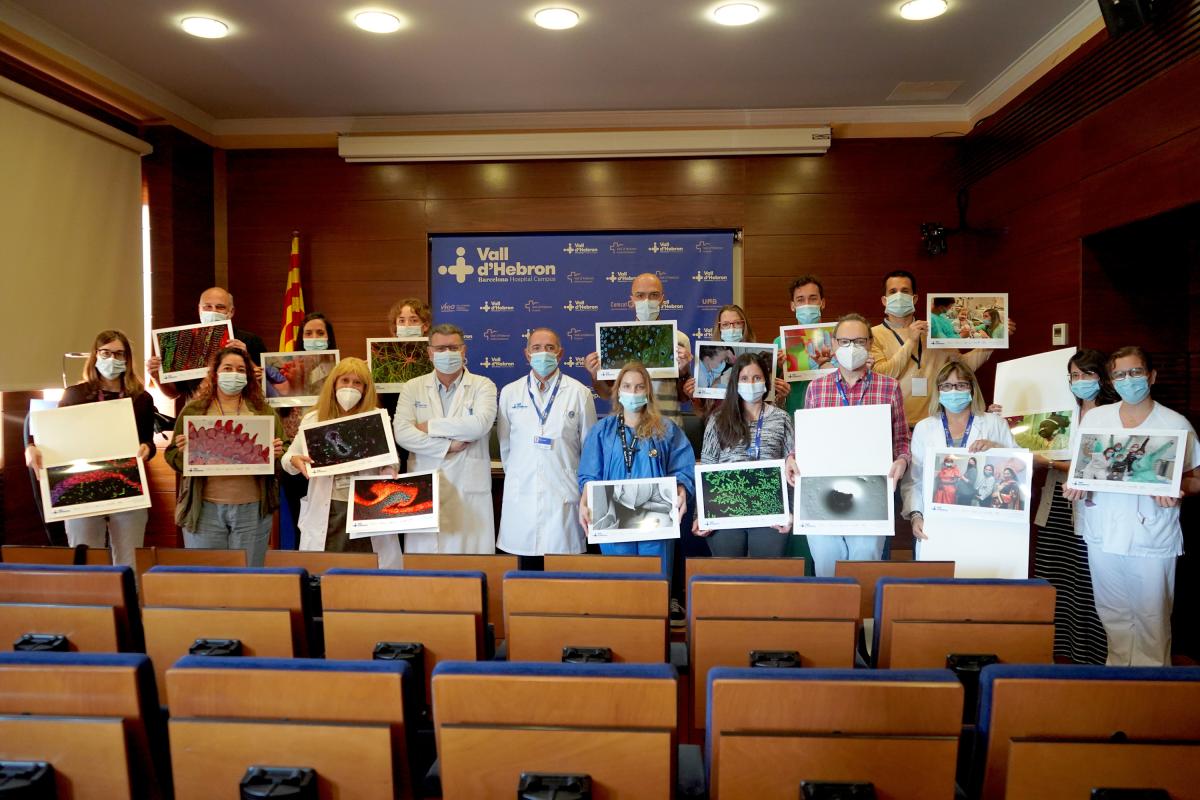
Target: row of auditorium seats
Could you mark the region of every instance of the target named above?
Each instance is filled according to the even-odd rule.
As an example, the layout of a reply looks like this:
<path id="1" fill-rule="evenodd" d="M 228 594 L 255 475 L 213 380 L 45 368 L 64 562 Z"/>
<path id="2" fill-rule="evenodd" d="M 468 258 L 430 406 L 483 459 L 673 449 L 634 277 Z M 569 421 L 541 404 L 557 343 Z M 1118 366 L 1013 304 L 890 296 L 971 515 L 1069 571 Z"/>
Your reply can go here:
<path id="1" fill-rule="evenodd" d="M 978 798 L 1195 798 L 1200 780 L 1200 668 L 1173 669 L 992 665 L 982 669 L 978 737 L 960 745 L 963 687 L 948 670 L 714 669 L 708 676 L 705 708 L 708 721 L 703 751 L 677 739 L 676 671 L 667 664 L 579 664 L 447 661 L 435 668 L 432 680 L 442 797 L 448 800 L 511 797 L 671 798 L 681 796 L 731 800 L 809 797 Z M 0 653 L 0 770 L 33 774 L 43 765 L 53 793 L 21 797 L 196 799 L 232 797 L 411 798 L 420 792 L 408 762 L 404 684 L 413 678 L 405 662 L 183 657 L 165 672 L 171 696 L 169 716 L 160 712 L 149 660 L 144 654 Z M 964 784 L 956 787 L 955 764 L 964 745 L 969 766 Z M 262 791 L 271 783 L 312 787 L 312 794 Z M 538 782 L 565 787 L 537 795 Z"/>

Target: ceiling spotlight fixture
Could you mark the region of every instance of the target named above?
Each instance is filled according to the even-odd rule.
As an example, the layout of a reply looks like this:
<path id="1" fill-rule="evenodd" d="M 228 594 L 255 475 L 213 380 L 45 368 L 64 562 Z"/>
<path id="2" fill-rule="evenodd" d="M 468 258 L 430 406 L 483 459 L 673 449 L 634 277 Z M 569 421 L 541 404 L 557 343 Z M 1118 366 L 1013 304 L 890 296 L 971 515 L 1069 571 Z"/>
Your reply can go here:
<path id="1" fill-rule="evenodd" d="M 899 11 L 901 16 L 906 19 L 918 21 L 932 19 L 945 13 L 948 8 L 948 0 L 910 0 L 901 5 Z"/>
<path id="2" fill-rule="evenodd" d="M 556 7 L 542 9 L 536 12 L 533 17 L 536 24 L 543 28 L 553 30 L 563 30 L 573 28 L 578 24 L 580 17 L 576 11 L 566 8 Z"/>
<path id="3" fill-rule="evenodd" d="M 188 17 L 180 20 L 180 26 L 186 33 L 200 38 L 213 39 L 223 38 L 228 35 L 229 26 L 225 23 L 213 18 L 203 17 Z"/>
<path id="4" fill-rule="evenodd" d="M 749 3 L 731 3 L 717 7 L 712 13 L 712 17 L 717 23 L 728 26 L 738 26 L 750 24 L 758 20 L 761 12 L 757 6 Z"/>
<path id="5" fill-rule="evenodd" d="M 379 11 L 364 11 L 354 15 L 354 22 L 360 29 L 374 33 L 391 33 L 400 29 L 402 25 L 400 19 L 392 14 Z"/>

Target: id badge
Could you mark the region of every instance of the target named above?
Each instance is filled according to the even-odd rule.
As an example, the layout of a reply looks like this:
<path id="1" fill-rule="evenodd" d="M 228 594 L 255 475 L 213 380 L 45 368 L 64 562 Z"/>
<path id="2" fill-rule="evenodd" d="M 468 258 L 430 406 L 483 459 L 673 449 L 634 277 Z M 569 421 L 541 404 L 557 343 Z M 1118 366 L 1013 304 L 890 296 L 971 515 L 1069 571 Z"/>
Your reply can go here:
<path id="1" fill-rule="evenodd" d="M 554 441 L 552 438 L 544 436 L 534 436 L 534 447 L 545 450 L 552 450 Z"/>
<path id="2" fill-rule="evenodd" d="M 923 397 L 928 396 L 928 383 L 926 377 L 914 376 L 911 380 L 911 396 L 916 397 Z"/>

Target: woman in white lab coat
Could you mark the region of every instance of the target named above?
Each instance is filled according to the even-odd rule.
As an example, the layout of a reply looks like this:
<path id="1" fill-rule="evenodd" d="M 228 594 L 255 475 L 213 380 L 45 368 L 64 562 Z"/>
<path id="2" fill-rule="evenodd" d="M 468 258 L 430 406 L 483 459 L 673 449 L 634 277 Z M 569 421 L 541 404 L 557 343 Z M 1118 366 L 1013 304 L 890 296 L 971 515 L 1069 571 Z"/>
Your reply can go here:
<path id="1" fill-rule="evenodd" d="M 404 383 L 398 398 L 394 426 L 396 444 L 410 452 L 409 471 L 441 470 L 439 485 L 439 533 L 405 533 L 405 552 L 494 554 L 495 541 L 489 437 L 497 412 L 497 391 L 493 381 L 465 370 L 466 349 L 462 329 L 447 323 L 430 329 L 429 353 L 435 371 Z"/>

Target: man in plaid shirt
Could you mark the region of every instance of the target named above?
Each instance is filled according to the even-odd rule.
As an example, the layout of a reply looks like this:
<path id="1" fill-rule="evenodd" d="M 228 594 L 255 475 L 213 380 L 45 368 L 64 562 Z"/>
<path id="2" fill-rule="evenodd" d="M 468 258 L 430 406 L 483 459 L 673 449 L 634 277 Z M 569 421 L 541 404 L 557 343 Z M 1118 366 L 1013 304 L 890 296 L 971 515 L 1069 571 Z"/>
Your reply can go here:
<path id="1" fill-rule="evenodd" d="M 847 314 L 839 319 L 833 333 L 838 370 L 811 382 L 806 393 L 804 409 L 848 405 L 886 404 L 891 406 L 892 450 L 894 461 L 887 474 L 897 486 L 907 470 L 911 458 L 909 429 L 906 421 L 903 396 L 898 382 L 893 378 L 872 371 L 869 356 L 871 333 L 869 322 L 860 314 Z M 807 540 L 813 557 L 815 574 L 819 577 L 832 577 L 836 560 L 880 560 L 883 551 L 885 536 L 842 536 L 810 535 Z"/>

